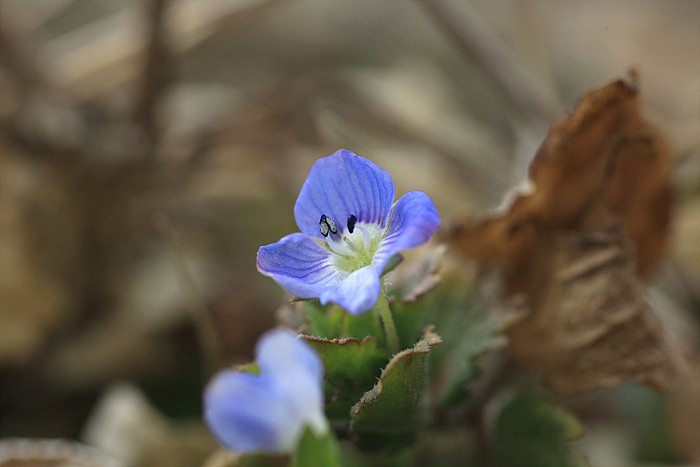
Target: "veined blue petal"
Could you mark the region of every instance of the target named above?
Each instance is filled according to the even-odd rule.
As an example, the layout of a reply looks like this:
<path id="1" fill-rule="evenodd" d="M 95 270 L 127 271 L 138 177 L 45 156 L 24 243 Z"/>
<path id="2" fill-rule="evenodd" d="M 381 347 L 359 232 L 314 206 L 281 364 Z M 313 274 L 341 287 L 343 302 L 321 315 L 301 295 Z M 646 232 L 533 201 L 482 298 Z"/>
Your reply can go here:
<path id="1" fill-rule="evenodd" d="M 257 269 L 263 274 L 272 278 L 285 289 L 299 298 L 317 298 L 322 290 L 342 280 L 343 275 L 332 263 L 332 253 L 309 236 L 299 233 L 295 233 L 283 237 L 279 242 L 259 248 L 257 256 Z"/>
<path id="2" fill-rule="evenodd" d="M 434 204 L 428 195 L 419 191 L 412 191 L 401 197 L 395 204 L 391 214 L 389 229 L 374 256 L 373 263 L 375 269 L 381 272 L 389 258 L 400 251 L 416 247 L 426 243 L 438 229 L 440 225 L 440 218 Z"/>
<path id="3" fill-rule="evenodd" d="M 204 416 L 209 428 L 220 443 L 232 450 L 243 453 L 258 451 L 277 453 L 289 452 L 294 449 L 295 439 L 286 433 L 293 435 L 301 430 L 302 424 L 296 409 L 289 398 L 270 376 L 259 376 L 233 370 L 223 370 L 216 375 L 206 388 L 204 396 Z"/>
<path id="4" fill-rule="evenodd" d="M 359 315 L 369 310 L 375 305 L 378 300 L 381 286 L 379 278 L 379 274 L 375 268 L 368 266 L 357 270 L 336 285 L 329 287 L 321 292 L 320 299 L 321 303 L 325 305 L 330 302 L 335 303 L 348 312 L 354 315 Z"/>
<path id="5" fill-rule="evenodd" d="M 338 227 L 339 233 L 346 230 L 349 216 L 354 215 L 359 223 L 363 222 L 377 224 L 384 228 L 394 199 L 394 186 L 390 174 L 367 159 L 356 155 L 350 151 L 342 149 L 333 154 L 318 160 L 312 167 L 299 195 L 294 209 L 295 219 L 301 231 L 313 237 L 323 238 L 319 228 L 319 222 L 322 215 L 330 217 Z"/>

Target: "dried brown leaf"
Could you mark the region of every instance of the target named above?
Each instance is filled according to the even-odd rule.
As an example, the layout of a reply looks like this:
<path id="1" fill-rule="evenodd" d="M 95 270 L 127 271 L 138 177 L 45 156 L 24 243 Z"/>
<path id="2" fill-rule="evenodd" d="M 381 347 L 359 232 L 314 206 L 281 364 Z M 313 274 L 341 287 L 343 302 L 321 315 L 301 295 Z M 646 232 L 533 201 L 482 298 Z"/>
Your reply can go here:
<path id="1" fill-rule="evenodd" d="M 452 245 L 482 265 L 496 266 L 502 274 L 507 295 L 523 292 L 528 296 L 531 314 L 509 330 L 511 354 L 524 365 L 544 375 L 558 392 L 569 394 L 620 384 L 627 380 L 639 381 L 658 388 L 666 388 L 674 383 L 678 375 L 677 354 L 660 323 L 646 303 L 640 277 L 648 276 L 663 255 L 668 238 L 672 197 L 669 182 L 671 152 L 661 133 L 640 116 L 637 84 L 633 73 L 631 81 L 619 80 L 585 95 L 572 114 L 553 126 L 530 167 L 531 191 L 516 197 L 506 215 L 488 217 L 482 220 L 463 219 L 451 235 Z"/>
<path id="2" fill-rule="evenodd" d="M 545 376 L 552 387 L 560 393 L 569 395 L 621 384 L 628 380 L 636 381 L 664 391 L 676 383 L 678 375 L 677 351 L 670 341 L 662 325 L 645 300 L 644 289 L 635 274 L 631 248 L 620 226 L 605 231 L 557 233 L 541 237 L 537 248 L 538 260 L 532 271 L 529 297 L 533 312 L 508 330 L 511 354 L 525 366 Z"/>
<path id="3" fill-rule="evenodd" d="M 620 220 L 636 249 L 637 270 L 642 277 L 647 277 L 662 257 L 668 240 L 672 197 L 669 180 L 671 155 L 667 142 L 659 130 L 641 118 L 639 110 L 638 88 L 635 82 L 618 80 L 583 97 L 573 113 L 552 128 L 530 167 L 530 176 L 534 191 L 516 198 L 507 215 L 490 217 L 479 221 L 463 220 L 457 224 L 451 239 L 455 247 L 481 263 L 499 263 L 504 266 L 506 284 L 511 291 L 522 291 L 520 276 L 532 259 L 538 232 L 560 230 L 592 231 L 609 228 Z"/>

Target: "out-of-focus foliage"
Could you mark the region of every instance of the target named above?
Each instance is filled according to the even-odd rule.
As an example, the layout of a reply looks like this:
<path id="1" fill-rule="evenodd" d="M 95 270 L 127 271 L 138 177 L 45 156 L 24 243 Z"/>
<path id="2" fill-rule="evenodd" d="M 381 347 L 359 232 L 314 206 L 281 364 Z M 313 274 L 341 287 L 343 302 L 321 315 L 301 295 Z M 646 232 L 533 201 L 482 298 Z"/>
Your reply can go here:
<path id="1" fill-rule="evenodd" d="M 584 436 L 584 429 L 573 415 L 553 405 L 546 400 L 530 392 L 524 392 L 516 395 L 503 407 L 497 418 L 495 431 L 494 456 L 498 465 L 514 467 L 526 466 L 533 467 L 583 467 L 589 465 L 579 453 L 572 452 L 565 444 Z"/>

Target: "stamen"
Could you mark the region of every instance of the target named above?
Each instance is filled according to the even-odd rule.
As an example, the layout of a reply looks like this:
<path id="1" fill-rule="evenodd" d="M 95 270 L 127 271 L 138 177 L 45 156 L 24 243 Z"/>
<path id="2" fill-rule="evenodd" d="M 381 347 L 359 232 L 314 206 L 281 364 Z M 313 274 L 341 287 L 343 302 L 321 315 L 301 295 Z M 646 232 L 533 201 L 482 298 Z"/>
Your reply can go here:
<path id="1" fill-rule="evenodd" d="M 332 251 L 342 256 L 357 256 L 355 252 L 343 244 L 336 241 L 333 237 L 329 237 L 327 241 L 328 246 L 330 247 Z"/>
<path id="2" fill-rule="evenodd" d="M 343 239 L 350 247 L 352 250 L 358 253 L 359 253 L 356 246 L 354 244 L 350 239 L 345 236 L 344 235 Z"/>
<path id="3" fill-rule="evenodd" d="M 324 237 L 328 237 L 329 233 L 337 234 L 337 225 L 333 222 L 331 218 L 326 216 L 327 215 L 323 214 L 322 215 L 319 222 L 320 231 Z"/>
<path id="4" fill-rule="evenodd" d="M 350 234 L 352 234 L 354 230 L 354 229 L 357 219 L 355 215 L 351 215 L 348 217 L 347 224 L 348 230 Z"/>
<path id="5" fill-rule="evenodd" d="M 331 233 L 336 234 L 337 232 L 337 226 L 334 222 L 330 217 L 326 217 L 326 219 L 325 220 L 328 226 Z"/>
<path id="6" fill-rule="evenodd" d="M 365 228 L 360 225 L 355 225 L 355 227 L 361 231 L 363 235 L 365 252 L 368 253 L 370 252 L 371 244 L 371 234 Z"/>

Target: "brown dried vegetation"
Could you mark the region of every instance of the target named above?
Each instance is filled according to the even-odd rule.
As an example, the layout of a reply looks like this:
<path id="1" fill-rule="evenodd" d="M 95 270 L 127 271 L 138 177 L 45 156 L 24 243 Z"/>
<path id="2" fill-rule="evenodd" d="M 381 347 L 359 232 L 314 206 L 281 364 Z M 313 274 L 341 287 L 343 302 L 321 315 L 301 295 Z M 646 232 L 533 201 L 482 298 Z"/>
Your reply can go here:
<path id="1" fill-rule="evenodd" d="M 629 379 L 646 383 L 658 388 L 668 388 L 678 376 L 677 353 L 660 323 L 646 303 L 641 278 L 648 277 L 663 255 L 669 232 L 672 196 L 669 181 L 671 155 L 663 134 L 640 115 L 638 86 L 634 72 L 630 81 L 619 80 L 592 91 L 583 97 L 572 114 L 553 126 L 530 166 L 532 193 L 517 196 L 506 214 L 476 221 L 466 218 L 451 233 L 452 245 L 482 265 L 494 265 L 501 269 L 507 294 L 526 293 L 532 313 L 508 331 L 511 355 L 524 365 L 544 375 L 559 393 L 570 394 L 620 384 Z"/>

